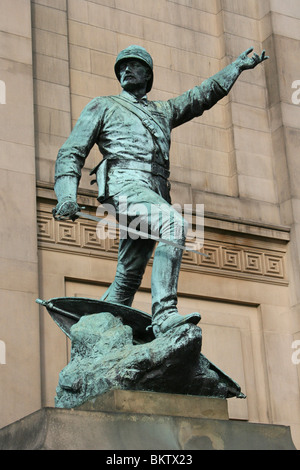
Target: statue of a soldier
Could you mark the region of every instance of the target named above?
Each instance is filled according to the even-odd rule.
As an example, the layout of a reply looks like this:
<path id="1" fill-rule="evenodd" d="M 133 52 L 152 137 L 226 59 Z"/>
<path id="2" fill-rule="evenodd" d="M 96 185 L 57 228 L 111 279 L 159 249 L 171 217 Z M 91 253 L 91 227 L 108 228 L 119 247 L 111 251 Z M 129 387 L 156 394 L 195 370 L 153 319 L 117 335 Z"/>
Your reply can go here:
<path id="1" fill-rule="evenodd" d="M 185 245 L 186 221 L 170 204 L 169 163 L 170 136 L 172 129 L 202 114 L 227 95 L 243 70 L 252 69 L 268 58 L 263 50 L 261 57 L 255 53 L 250 58 L 251 48 L 240 55 L 237 60 L 201 84 L 179 96 L 166 101 L 148 101 L 146 94 L 151 91 L 153 80 L 153 59 L 143 47 L 132 45 L 119 53 L 115 65 L 115 72 L 123 90 L 119 96 L 96 97 L 84 108 L 71 134 L 59 151 L 56 162 L 55 189 L 58 203 L 53 212 L 55 218 L 67 217 L 73 220 L 80 209 L 77 203 L 77 190 L 83 165 L 92 147 L 97 144 L 103 157 L 102 161 L 94 170 L 99 188 L 98 199 L 101 203 L 113 205 L 117 218 L 124 215 L 129 223 L 137 216 L 137 205 L 140 223 L 149 228 L 149 233 L 155 231 L 159 237 L 166 238 L 181 246 Z M 177 308 L 177 285 L 182 255 L 180 248 L 160 242 L 155 250 L 151 282 L 152 304 L 152 326 L 154 335 L 159 336 L 171 328 L 187 322 L 197 324 L 201 317 L 196 313 L 184 316 L 179 314 Z M 117 269 L 115 279 L 101 300 L 131 306 L 134 296 L 140 285 L 147 264 L 153 252 L 156 242 L 151 239 L 127 237 L 120 239 Z M 126 204 L 119 204 L 125 196 Z M 152 207 L 160 209 L 153 212 Z"/>

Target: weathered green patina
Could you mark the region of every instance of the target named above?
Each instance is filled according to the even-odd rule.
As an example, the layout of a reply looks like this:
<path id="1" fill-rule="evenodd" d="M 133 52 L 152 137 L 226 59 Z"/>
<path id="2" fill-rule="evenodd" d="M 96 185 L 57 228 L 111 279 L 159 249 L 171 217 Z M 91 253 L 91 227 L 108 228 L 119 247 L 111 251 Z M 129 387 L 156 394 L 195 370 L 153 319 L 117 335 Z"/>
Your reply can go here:
<path id="1" fill-rule="evenodd" d="M 172 129 L 187 122 L 213 107 L 217 102 L 227 95 L 242 72 L 255 67 L 268 58 L 263 51 L 260 57 L 256 52 L 250 58 L 251 48 L 244 52 L 231 64 L 201 84 L 172 99 L 165 101 L 150 101 L 145 94 L 151 90 L 153 79 L 153 61 L 147 51 L 139 46 L 130 46 L 118 55 L 115 66 L 115 72 L 123 90 L 119 96 L 96 97 L 85 107 L 70 136 L 59 151 L 56 164 L 55 187 L 58 203 L 54 211 L 55 218 L 66 217 L 74 219 L 79 209 L 77 202 L 77 190 L 85 160 L 93 146 L 97 144 L 103 157 L 101 162 L 94 170 L 99 190 L 98 201 L 114 207 L 118 218 L 125 215 L 129 224 L 139 212 L 140 221 L 161 238 L 167 238 L 180 245 L 184 245 L 186 236 L 186 220 L 171 206 L 169 178 L 169 155 Z M 177 284 L 183 250 L 160 242 L 155 251 L 151 280 L 152 302 L 152 321 L 154 334 L 158 336 L 183 320 L 177 309 Z M 135 240 L 129 237 L 120 240 L 117 270 L 114 281 L 103 297 L 104 300 L 130 306 L 139 287 L 147 264 L 155 248 L 155 240 L 139 238 Z M 196 313 L 185 318 L 188 323 L 199 323 L 200 315 Z M 126 201 L 125 209 L 119 201 L 125 197 Z M 152 211 L 153 206 L 158 210 Z"/>

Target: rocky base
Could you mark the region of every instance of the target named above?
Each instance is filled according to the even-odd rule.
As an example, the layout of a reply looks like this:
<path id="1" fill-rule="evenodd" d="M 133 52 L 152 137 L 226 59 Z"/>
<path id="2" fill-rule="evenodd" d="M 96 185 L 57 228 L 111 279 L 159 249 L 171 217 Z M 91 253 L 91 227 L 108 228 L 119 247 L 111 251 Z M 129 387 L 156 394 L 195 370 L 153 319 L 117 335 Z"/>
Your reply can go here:
<path id="1" fill-rule="evenodd" d="M 70 362 L 60 373 L 58 386 L 56 391 L 55 406 L 59 408 L 74 408 L 95 397 L 114 389 L 151 391 L 223 398 L 237 397 L 244 398 L 239 386 L 231 379 L 205 358 L 201 353 L 202 331 L 198 326 L 186 324 L 172 330 L 148 343 L 137 345 L 133 344 L 132 330 L 129 326 L 125 326 L 120 319 L 107 312 L 99 314 L 84 316 L 71 328 L 71 337 L 72 345 Z"/>

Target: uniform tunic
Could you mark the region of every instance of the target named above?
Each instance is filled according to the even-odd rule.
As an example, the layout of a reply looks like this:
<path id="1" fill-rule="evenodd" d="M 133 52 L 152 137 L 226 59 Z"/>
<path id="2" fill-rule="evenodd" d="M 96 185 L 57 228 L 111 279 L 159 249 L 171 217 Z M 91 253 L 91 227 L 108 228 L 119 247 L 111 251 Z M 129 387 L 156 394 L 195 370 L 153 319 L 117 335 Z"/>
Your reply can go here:
<path id="1" fill-rule="evenodd" d="M 109 97 L 96 97 L 84 108 L 71 134 L 59 151 L 57 158 L 55 170 L 55 180 L 64 175 L 74 176 L 79 180 L 81 176 L 81 170 L 92 147 L 97 144 L 104 160 L 116 160 L 126 162 L 131 161 L 152 163 L 155 148 L 152 136 L 142 123 L 140 119 L 114 101 Z M 160 143 L 163 150 L 156 157 L 157 162 L 168 170 L 169 166 L 169 154 L 172 129 L 192 119 L 201 115 L 227 94 L 219 73 L 190 90 L 179 96 L 165 101 L 148 101 L 146 97 L 138 101 L 135 96 L 123 90 L 120 96 L 125 99 L 134 103 L 142 108 L 146 107 L 162 128 L 166 137 L 165 141 Z M 123 171 L 117 170 L 111 165 L 107 177 L 107 188 L 99 187 L 99 200 L 102 201 L 107 197 L 118 193 L 120 185 L 120 178 L 124 182 L 133 178 L 130 173 L 126 176 Z M 139 177 L 143 179 L 143 175 L 135 172 L 135 178 Z"/>
<path id="2" fill-rule="evenodd" d="M 170 137 L 172 129 L 194 118 L 202 115 L 204 111 L 209 109 L 228 93 L 240 72 L 232 63 L 220 72 L 179 96 L 165 101 L 148 101 L 146 96 L 140 100 L 124 90 L 119 97 L 147 110 L 158 123 L 163 132 L 163 137 L 158 137 L 156 141 L 138 117 L 108 96 L 95 98 L 85 107 L 69 137 L 59 151 L 56 163 L 55 176 L 56 182 L 66 175 L 79 181 L 85 160 L 94 144 L 98 145 L 103 159 L 96 171 L 99 190 L 98 200 L 104 203 L 108 202 L 114 205 L 117 217 L 128 215 L 128 223 L 134 218 L 136 206 L 142 203 L 144 210 L 141 215 L 141 222 L 163 239 L 168 235 L 171 240 L 181 245 L 185 243 L 185 220 L 165 201 L 170 202 L 168 182 L 165 177 L 155 175 L 149 170 L 153 161 L 168 172 L 169 164 Z M 135 293 L 140 285 L 144 271 L 153 251 L 155 244 L 153 240 L 140 238 L 135 240 L 130 238 L 120 240 L 117 270 L 115 280 L 104 295 L 103 300 L 131 305 Z M 153 320 L 159 324 L 169 315 L 177 312 L 177 286 L 182 254 L 182 250 L 159 242 L 155 251 L 151 282 Z M 159 216 L 149 217 L 151 206 L 160 209 L 165 216 L 163 223 Z M 119 202 L 121 196 L 127 196 L 126 214 L 122 213 Z M 146 165 L 148 169 L 141 169 L 141 165 Z M 76 194 L 68 195 L 76 199 Z"/>

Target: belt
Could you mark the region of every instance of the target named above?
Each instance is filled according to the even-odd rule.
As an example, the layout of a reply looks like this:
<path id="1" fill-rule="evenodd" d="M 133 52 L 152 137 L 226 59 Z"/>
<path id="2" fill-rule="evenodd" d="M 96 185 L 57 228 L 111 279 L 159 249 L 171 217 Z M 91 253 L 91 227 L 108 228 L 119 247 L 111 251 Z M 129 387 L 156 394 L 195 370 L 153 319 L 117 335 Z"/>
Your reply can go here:
<path id="1" fill-rule="evenodd" d="M 108 159 L 109 167 L 124 169 L 139 170 L 148 172 L 156 176 L 160 176 L 167 180 L 170 175 L 170 171 L 165 168 L 161 165 L 155 162 L 147 163 L 149 162 L 143 162 L 132 160 L 124 160 Z"/>

